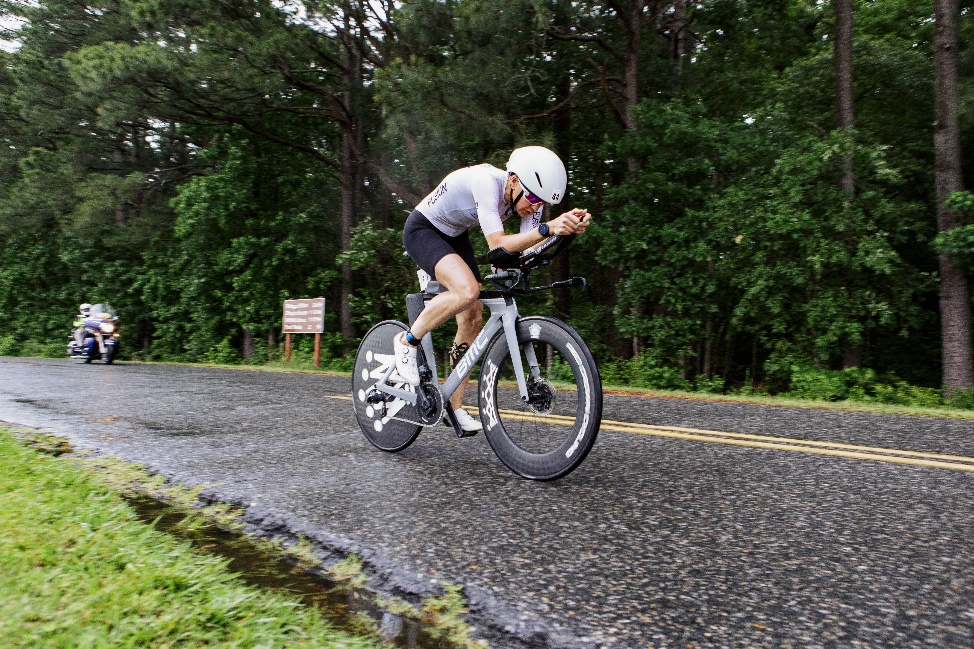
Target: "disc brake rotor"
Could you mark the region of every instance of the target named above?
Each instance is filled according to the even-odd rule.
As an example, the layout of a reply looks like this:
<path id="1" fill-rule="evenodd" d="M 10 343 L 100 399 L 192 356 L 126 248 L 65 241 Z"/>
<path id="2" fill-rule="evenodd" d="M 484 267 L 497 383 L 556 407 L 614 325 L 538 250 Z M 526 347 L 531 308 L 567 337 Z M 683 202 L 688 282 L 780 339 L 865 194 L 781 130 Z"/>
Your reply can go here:
<path id="1" fill-rule="evenodd" d="M 556 392 L 552 383 L 546 379 L 543 378 L 539 379 L 531 379 L 527 386 L 529 399 L 528 404 L 532 411 L 540 415 L 546 415 L 551 413 L 554 409 L 556 398 Z"/>

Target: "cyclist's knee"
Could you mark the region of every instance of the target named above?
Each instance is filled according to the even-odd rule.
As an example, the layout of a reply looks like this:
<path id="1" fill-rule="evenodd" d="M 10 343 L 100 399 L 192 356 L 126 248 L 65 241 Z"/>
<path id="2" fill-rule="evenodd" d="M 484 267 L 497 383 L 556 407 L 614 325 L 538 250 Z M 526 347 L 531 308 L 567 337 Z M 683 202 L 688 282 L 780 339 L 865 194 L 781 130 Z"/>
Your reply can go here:
<path id="1" fill-rule="evenodd" d="M 476 283 L 463 283 L 453 288 L 452 291 L 461 305 L 464 311 L 468 310 L 478 301 L 480 293 L 480 286 Z"/>

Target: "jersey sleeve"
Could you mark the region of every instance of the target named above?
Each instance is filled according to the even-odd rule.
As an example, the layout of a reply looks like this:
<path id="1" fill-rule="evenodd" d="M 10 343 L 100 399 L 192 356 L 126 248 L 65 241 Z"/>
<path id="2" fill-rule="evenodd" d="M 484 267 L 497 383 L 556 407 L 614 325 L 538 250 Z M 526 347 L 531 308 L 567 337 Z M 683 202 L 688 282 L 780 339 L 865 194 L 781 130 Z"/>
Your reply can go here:
<path id="1" fill-rule="evenodd" d="M 498 210 L 498 199 L 496 185 L 485 173 L 483 178 L 479 178 L 476 182 L 472 184 L 471 189 L 479 222 L 485 236 L 503 230 L 502 218 Z"/>

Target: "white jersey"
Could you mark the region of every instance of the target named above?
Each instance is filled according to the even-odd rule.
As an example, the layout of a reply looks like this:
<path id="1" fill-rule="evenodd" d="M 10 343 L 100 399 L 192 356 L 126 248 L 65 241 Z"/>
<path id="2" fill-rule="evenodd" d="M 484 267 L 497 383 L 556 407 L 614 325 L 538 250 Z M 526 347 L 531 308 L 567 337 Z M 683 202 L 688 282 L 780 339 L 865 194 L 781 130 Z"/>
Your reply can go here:
<path id="1" fill-rule="evenodd" d="M 508 204 L 504 199 L 505 186 L 508 176 L 507 172 L 486 163 L 457 170 L 451 173 L 426 197 L 416 207 L 435 227 L 445 234 L 452 237 L 458 236 L 471 227 L 479 224 L 485 236 L 503 230 L 503 222 L 509 215 L 507 211 Z M 536 211 L 521 218 L 521 233 L 530 230 L 540 225 L 542 206 Z"/>

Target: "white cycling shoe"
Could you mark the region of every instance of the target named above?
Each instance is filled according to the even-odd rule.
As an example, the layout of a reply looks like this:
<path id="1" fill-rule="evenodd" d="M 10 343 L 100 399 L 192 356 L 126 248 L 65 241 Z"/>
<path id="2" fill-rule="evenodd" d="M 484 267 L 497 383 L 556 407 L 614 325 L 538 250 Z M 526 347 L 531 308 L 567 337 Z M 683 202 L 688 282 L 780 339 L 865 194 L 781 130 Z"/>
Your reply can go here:
<path id="1" fill-rule="evenodd" d="M 407 383 L 413 386 L 418 386 L 420 382 L 417 359 L 418 347 L 413 347 L 404 341 L 405 332 L 394 339 L 394 352 L 396 360 L 396 369 L 401 378 Z"/>
<path id="2" fill-rule="evenodd" d="M 479 432 L 483 430 L 483 426 L 479 419 L 473 417 L 464 408 L 454 409 L 454 414 L 461 429 L 465 432 Z M 443 425 L 453 428 L 447 415 L 444 412 Z"/>

